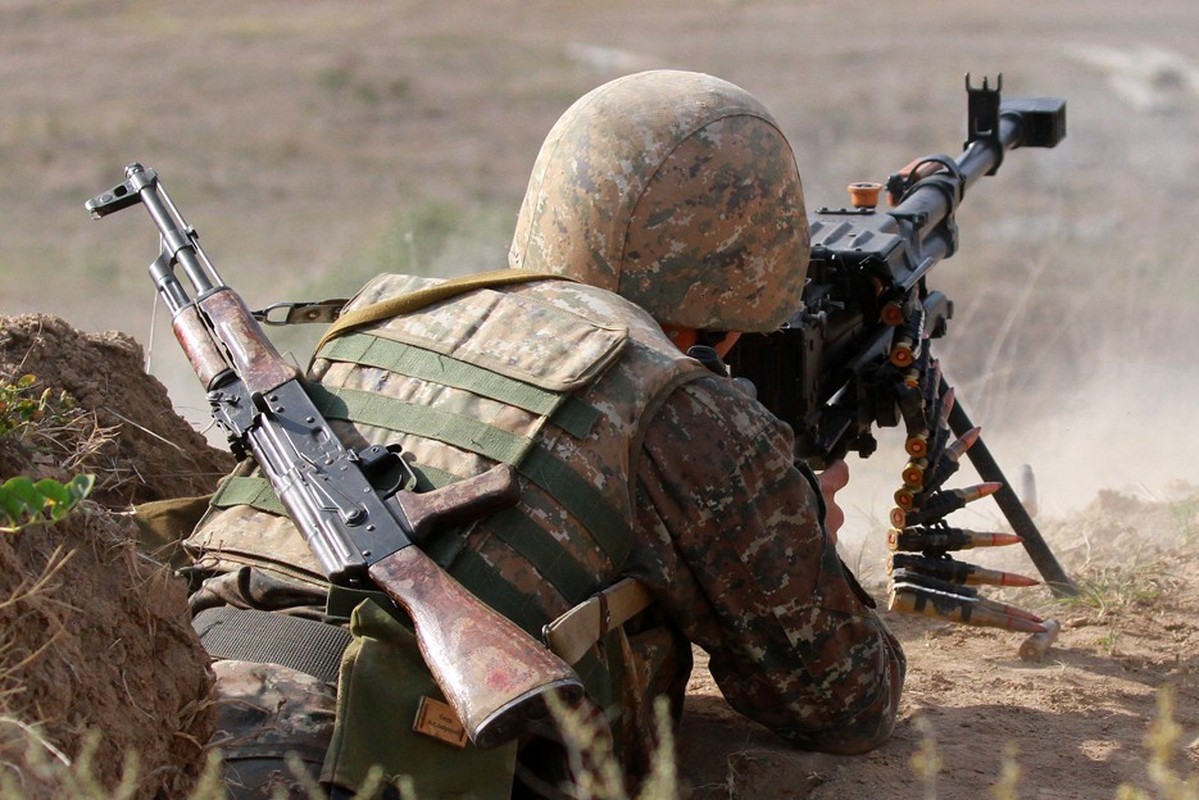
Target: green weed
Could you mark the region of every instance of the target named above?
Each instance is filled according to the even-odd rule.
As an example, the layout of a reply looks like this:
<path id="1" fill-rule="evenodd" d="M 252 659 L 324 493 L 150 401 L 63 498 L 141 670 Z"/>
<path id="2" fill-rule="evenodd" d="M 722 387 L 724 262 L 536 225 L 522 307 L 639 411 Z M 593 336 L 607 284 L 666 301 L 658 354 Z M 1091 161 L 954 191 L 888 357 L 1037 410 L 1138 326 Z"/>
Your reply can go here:
<path id="1" fill-rule="evenodd" d="M 87 474 L 76 476 L 64 484 L 48 477 L 35 482 L 24 476 L 13 477 L 0 484 L 0 532 L 13 533 L 33 525 L 53 523 L 67 516 L 91 491 L 95 482 L 94 475 Z"/>
<path id="2" fill-rule="evenodd" d="M 65 390 L 56 395 L 48 387 L 38 393 L 38 378 L 32 374 L 25 374 L 15 379 L 0 382 L 0 436 L 22 432 L 35 425 L 43 423 L 50 425 L 64 421 L 75 409 L 75 401 Z"/>
<path id="3" fill-rule="evenodd" d="M 1114 611 L 1130 607 L 1150 604 L 1168 591 L 1175 580 L 1162 561 L 1140 564 L 1085 567 L 1074 577 L 1079 590 L 1075 597 L 1064 597 L 1056 601 L 1066 606 L 1086 608 L 1096 610 L 1101 618 Z"/>

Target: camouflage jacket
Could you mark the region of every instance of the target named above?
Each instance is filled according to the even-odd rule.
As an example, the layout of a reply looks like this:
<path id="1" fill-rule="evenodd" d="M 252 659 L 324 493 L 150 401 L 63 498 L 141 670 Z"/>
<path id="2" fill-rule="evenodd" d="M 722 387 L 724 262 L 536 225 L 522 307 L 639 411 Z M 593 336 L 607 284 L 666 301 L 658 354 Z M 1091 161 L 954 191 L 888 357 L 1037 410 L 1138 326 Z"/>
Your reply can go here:
<path id="1" fill-rule="evenodd" d="M 477 291 L 334 341 L 315 361 L 311 375 L 321 382 L 326 416 L 350 419 L 339 432 L 349 445 L 400 442 L 429 486 L 480 472 L 501 459 L 520 465 L 524 492 L 519 506 L 429 545 L 430 554 L 469 588 L 532 632 L 624 573 L 646 581 L 673 627 L 709 653 L 712 673 L 732 706 L 802 747 L 843 752 L 868 749 L 889 735 L 902 682 L 903 660 L 899 645 L 859 597 L 821 526 L 819 499 L 810 481 L 793 463 L 790 431 L 727 378 L 718 378 L 678 352 L 648 315 L 610 292 L 563 281 L 543 281 L 500 289 Z M 212 514 L 188 543 L 203 562 L 264 565 L 294 577 L 320 582 L 319 570 L 288 520 L 242 504 Z M 599 647 L 578 667 L 592 695 L 605 706 L 621 700 L 602 674 L 615 668 Z M 354 300 L 356 307 L 428 284 L 419 279 L 381 275 Z M 383 350 L 388 368 L 370 366 Z"/>

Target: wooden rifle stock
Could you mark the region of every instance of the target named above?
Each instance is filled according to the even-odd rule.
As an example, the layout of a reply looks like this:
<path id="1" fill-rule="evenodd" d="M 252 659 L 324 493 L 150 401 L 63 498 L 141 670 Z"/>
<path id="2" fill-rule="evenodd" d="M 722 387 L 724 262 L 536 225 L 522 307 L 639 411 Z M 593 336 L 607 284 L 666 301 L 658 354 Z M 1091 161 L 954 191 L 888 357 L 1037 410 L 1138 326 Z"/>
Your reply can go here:
<path id="1" fill-rule="evenodd" d="M 573 669 L 513 622 L 489 607 L 435 563 L 414 543 L 442 529 L 472 521 L 516 502 L 520 492 L 513 468 L 503 463 L 481 474 L 429 492 L 396 491 L 383 502 L 356 469 L 338 453 L 344 452 L 296 379 L 271 390 L 269 401 L 278 401 L 287 421 L 264 413 L 247 433 L 247 443 L 298 528 L 332 579 L 358 585 L 365 576 L 410 616 L 424 661 L 475 745 L 486 750 L 511 740 L 542 720 L 547 713 L 546 694 L 558 691 L 566 703 L 575 702 L 582 696 L 582 686 Z M 302 448 L 309 441 L 322 440 L 332 461 L 326 469 Z M 329 508 L 329 490 L 339 498 L 360 497 L 352 506 Z M 343 525 L 346 512 L 363 515 Z"/>
<path id="2" fill-rule="evenodd" d="M 547 715 L 546 695 L 556 691 L 563 702 L 574 703 L 583 692 L 575 672 L 560 658 L 531 638 L 525 631 L 480 601 L 416 547 L 408 547 L 389 555 L 367 568 L 371 580 L 408 613 L 415 627 L 419 647 L 431 672 L 476 746 L 486 749 L 510 740 Z M 426 493 L 399 492 L 393 497 L 418 540 L 437 527 L 454 526 L 515 502 L 520 491 L 512 467 L 499 465 L 478 476 Z"/>
<path id="3" fill-rule="evenodd" d="M 507 742 L 547 715 L 546 694 L 557 690 L 567 703 L 581 697 L 581 686 L 573 670 L 519 627 L 481 602 L 417 548 L 408 546 L 373 564 L 367 571 L 374 582 L 411 616 L 420 649 L 436 681 L 477 747 L 486 749 Z"/>

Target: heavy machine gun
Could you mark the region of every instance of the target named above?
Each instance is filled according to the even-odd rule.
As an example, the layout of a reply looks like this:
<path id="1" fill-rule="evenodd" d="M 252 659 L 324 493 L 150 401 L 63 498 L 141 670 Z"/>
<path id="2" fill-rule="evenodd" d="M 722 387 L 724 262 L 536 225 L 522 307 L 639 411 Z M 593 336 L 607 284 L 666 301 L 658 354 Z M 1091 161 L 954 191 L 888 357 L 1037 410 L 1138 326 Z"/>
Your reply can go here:
<path id="1" fill-rule="evenodd" d="M 905 425 L 907 462 L 890 520 L 894 534 L 908 531 L 916 536 L 890 536 L 893 541 L 944 541 L 930 536 L 945 528 L 944 515 L 972 499 L 993 494 L 1044 578 L 1058 594 L 1073 592 L 1073 585 L 1058 564 L 951 390 L 930 350 L 930 342 L 946 334 L 954 305 L 944 294 L 928 286 L 931 269 L 959 248 L 955 211 L 980 177 L 996 174 L 1008 150 L 1025 147 L 1054 148 L 1066 135 L 1065 101 L 1057 98 L 1001 98 L 1002 75 L 992 87 L 985 78 L 978 88 L 966 76 L 968 136 L 960 156 L 932 155 L 920 157 L 882 183 L 850 184 L 851 208 L 821 208 L 810 215 L 811 255 L 802 305 L 778 332 L 744 335 L 727 360 L 732 373 L 754 383 L 759 401 L 795 430 L 796 456 L 817 470 L 853 451 L 866 458 L 878 448 L 873 428 Z M 940 491 L 965 453 L 986 483 L 966 490 Z M 920 579 L 921 596 L 940 602 L 949 588 Z M 926 560 L 946 561 L 949 547 L 920 548 Z M 893 586 L 908 585 L 916 568 L 908 564 Z M 891 208 L 880 211 L 877 198 L 885 189 Z"/>

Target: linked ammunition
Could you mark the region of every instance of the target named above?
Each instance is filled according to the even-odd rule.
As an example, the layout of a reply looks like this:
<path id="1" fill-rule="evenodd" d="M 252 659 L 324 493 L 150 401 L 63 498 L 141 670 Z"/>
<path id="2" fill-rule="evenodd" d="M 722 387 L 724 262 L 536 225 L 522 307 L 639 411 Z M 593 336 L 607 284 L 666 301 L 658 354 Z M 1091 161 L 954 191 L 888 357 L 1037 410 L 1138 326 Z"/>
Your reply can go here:
<path id="1" fill-rule="evenodd" d="M 955 474 L 960 467 L 958 463 L 949 461 L 939 460 L 937 464 L 931 471 L 927 472 L 924 484 L 922 488 L 925 492 L 935 492 L 943 486 L 945 482 Z"/>
<path id="2" fill-rule="evenodd" d="M 902 305 L 894 301 L 889 301 L 880 308 L 880 321 L 884 324 L 890 326 L 899 326 L 904 320 L 906 316 Z"/>
<path id="3" fill-rule="evenodd" d="M 1020 607 L 1004 603 L 980 596 L 977 590 L 971 587 L 954 584 L 907 570 L 896 570 L 893 574 L 892 589 L 907 587 L 918 588 L 950 596 L 974 601 L 978 608 L 984 608 L 1008 616 L 1026 619 L 1036 623 L 1042 623 L 1042 619 L 1037 615 Z"/>
<path id="4" fill-rule="evenodd" d="M 924 482 L 925 488 L 930 491 L 937 489 L 959 469 L 961 456 L 978 440 L 981 429 L 975 426 L 953 442 L 942 449 L 931 471 L 926 471 Z"/>
<path id="5" fill-rule="evenodd" d="M 941 397 L 937 428 L 947 428 L 949 416 L 956 402 L 955 391 L 954 387 L 949 387 Z"/>
<path id="6" fill-rule="evenodd" d="M 923 387 L 930 408 L 936 404 L 937 397 L 941 384 L 942 373 L 940 361 L 936 359 L 932 359 L 928 357 L 930 352 L 927 347 L 924 354 L 926 357 L 926 363 L 923 370 L 924 378 Z"/>
<path id="7" fill-rule="evenodd" d="M 956 551 L 984 547 L 992 547 L 1023 543 L 1022 538 L 1015 534 L 1000 532 L 980 532 L 957 528 L 934 528 L 913 527 L 900 530 L 891 529 L 887 534 L 889 548 L 895 551 L 917 552 L 933 550 L 938 551 Z"/>
<path id="8" fill-rule="evenodd" d="M 905 569 L 953 583 L 970 586 L 989 585 L 1016 587 L 1026 587 L 1038 585 L 1039 581 L 1020 574 L 990 569 L 949 558 L 928 557 L 897 552 L 892 555 L 887 569 L 892 572 L 899 569 Z"/>
<path id="9" fill-rule="evenodd" d="M 1003 484 L 996 482 L 988 482 L 965 488 L 940 491 L 933 494 L 925 501 L 921 503 L 919 508 L 905 515 L 903 525 L 897 525 L 892 521 L 894 527 L 901 528 L 934 522 L 976 500 L 993 494 L 1001 488 Z"/>
<path id="10" fill-rule="evenodd" d="M 949 459 L 954 463 L 958 463 L 961 457 L 979 438 L 981 431 L 980 427 L 976 426 L 966 431 L 963 435 L 946 447 L 944 453 L 944 457 Z"/>
<path id="11" fill-rule="evenodd" d="M 966 585 L 953 583 L 903 568 L 889 569 L 892 587 L 906 584 L 954 595 L 970 598 L 974 598 L 979 596 L 978 590 Z"/>
<path id="12" fill-rule="evenodd" d="M 894 500 L 897 506 L 906 512 L 912 508 L 915 502 L 916 493 L 907 487 L 902 487 L 894 493 Z"/>
<path id="13" fill-rule="evenodd" d="M 908 462 L 901 474 L 904 486 L 916 492 L 920 492 L 923 488 L 925 470 L 927 469 L 928 463 L 926 459 L 916 459 Z"/>
<path id="14" fill-rule="evenodd" d="M 911 365 L 915 360 L 918 355 L 917 343 L 911 337 L 904 335 L 900 335 L 896 340 L 892 346 L 889 355 L 890 362 L 897 368 L 905 368 Z"/>
<path id="15" fill-rule="evenodd" d="M 888 609 L 896 612 L 922 615 L 982 627 L 992 627 L 1029 633 L 1039 633 L 1045 630 L 1044 625 L 1026 618 L 1003 613 L 980 604 L 977 598 L 968 598 L 940 593 L 913 586 L 897 586 L 890 592 Z"/>
<path id="16" fill-rule="evenodd" d="M 927 456 L 928 452 L 928 432 L 924 431 L 907 437 L 905 441 L 905 451 L 913 458 L 923 458 Z"/>
<path id="17" fill-rule="evenodd" d="M 896 331 L 888 358 L 894 366 L 901 369 L 908 367 L 920 356 L 923 343 L 923 333 L 925 314 L 923 306 L 917 306 L 911 314 L 902 322 L 900 329 Z"/>
<path id="18" fill-rule="evenodd" d="M 940 427 L 933 429 L 931 434 L 927 459 L 934 464 L 940 461 L 940 456 L 945 449 L 950 433 L 949 428 Z"/>
<path id="19" fill-rule="evenodd" d="M 925 396 L 919 388 L 912 388 L 901 382 L 897 382 L 894 388 L 894 396 L 896 403 L 904 422 L 908 437 L 920 434 L 928 435 L 928 417 Z"/>

